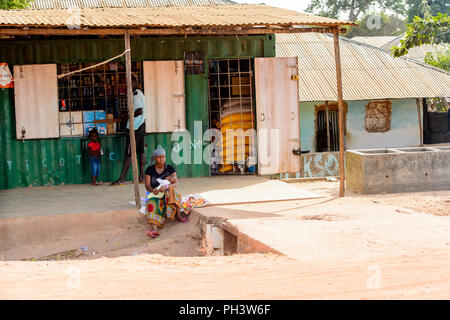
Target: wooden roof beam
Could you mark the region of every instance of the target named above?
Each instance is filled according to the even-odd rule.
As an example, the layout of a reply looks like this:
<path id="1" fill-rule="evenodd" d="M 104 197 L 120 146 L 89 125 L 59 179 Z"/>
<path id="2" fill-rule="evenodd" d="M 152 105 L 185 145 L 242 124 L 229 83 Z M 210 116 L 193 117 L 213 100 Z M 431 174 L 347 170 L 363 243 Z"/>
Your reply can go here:
<path id="1" fill-rule="evenodd" d="M 286 33 L 307 33 L 311 32 L 320 33 L 334 33 L 337 29 L 339 33 L 345 33 L 345 28 L 337 27 L 307 27 L 281 26 L 278 28 L 262 26 L 231 26 L 226 28 L 210 27 L 207 28 L 203 27 L 197 29 L 193 27 L 181 28 L 151 28 L 147 27 L 133 28 L 87 28 L 77 29 L 55 28 L 34 28 L 30 27 L 14 28 L 0 28 L 0 36 L 82 36 L 99 35 L 117 35 L 124 36 L 125 30 L 129 31 L 130 35 L 216 35 L 250 35 L 263 34 Z"/>

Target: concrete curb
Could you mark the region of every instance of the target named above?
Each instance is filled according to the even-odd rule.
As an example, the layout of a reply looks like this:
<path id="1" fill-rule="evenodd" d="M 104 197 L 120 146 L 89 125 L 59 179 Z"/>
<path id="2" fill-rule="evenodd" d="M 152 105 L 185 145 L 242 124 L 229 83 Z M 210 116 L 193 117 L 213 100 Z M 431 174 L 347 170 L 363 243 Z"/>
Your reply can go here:
<path id="1" fill-rule="evenodd" d="M 202 235 L 206 238 L 208 232 L 206 231 L 207 225 L 211 225 L 224 231 L 222 236 L 223 238 L 223 243 L 221 248 L 227 256 L 227 252 L 244 254 L 249 253 L 273 253 L 281 255 L 285 255 L 284 254 L 262 242 L 254 239 L 242 232 L 235 226 L 222 217 L 214 217 L 206 216 L 197 210 L 193 209 L 191 213 L 198 215 L 199 217 L 202 233 Z"/>

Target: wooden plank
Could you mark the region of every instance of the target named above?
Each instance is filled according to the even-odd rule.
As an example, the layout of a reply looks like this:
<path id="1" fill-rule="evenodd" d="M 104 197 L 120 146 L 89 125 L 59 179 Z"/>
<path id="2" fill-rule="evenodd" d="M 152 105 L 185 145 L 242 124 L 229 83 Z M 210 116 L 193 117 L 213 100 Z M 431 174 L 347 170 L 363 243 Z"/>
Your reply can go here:
<path id="1" fill-rule="evenodd" d="M 184 70 L 183 61 L 144 61 L 143 67 L 144 85 L 144 90 L 146 102 L 146 133 L 169 132 L 173 132 L 177 130 L 186 130 L 185 101 Z"/>
<path id="2" fill-rule="evenodd" d="M 334 33 L 334 40 L 335 58 L 337 81 L 338 104 L 339 106 L 339 155 L 340 177 L 340 182 L 339 197 L 344 197 L 345 193 L 345 187 L 344 154 L 344 108 L 342 86 L 342 78 L 341 63 L 340 54 L 339 39 L 339 35 L 336 30 Z"/>
<path id="3" fill-rule="evenodd" d="M 148 28 L 144 27 L 140 29 L 103 28 L 72 29 L 58 28 L 31 28 L 24 31 L 23 26 L 16 26 L 19 28 L 0 28 L 0 35 L 41 35 L 45 36 L 54 35 L 124 35 L 126 29 L 132 35 L 247 35 L 285 33 L 308 33 L 312 32 L 319 33 L 331 33 L 336 29 L 325 27 L 293 28 L 285 26 L 278 29 L 274 29 L 262 27 L 245 28 L 237 26 L 221 28 L 207 27 L 199 29 L 177 28 Z M 347 29 L 339 28 L 339 33 L 345 33 Z"/>
<path id="4" fill-rule="evenodd" d="M 130 36 L 130 35 L 127 31 L 125 34 L 125 50 L 128 50 L 125 56 L 126 72 L 127 94 L 128 113 L 129 117 L 129 129 L 131 153 L 132 167 L 136 207 L 140 208 L 141 203 L 139 187 L 139 176 L 137 163 L 136 146 L 134 124 L 134 114 L 133 99 L 132 86 L 131 63 Z"/>
<path id="5" fill-rule="evenodd" d="M 299 149 L 300 143 L 299 134 L 298 81 L 291 78 L 292 75 L 296 75 L 298 71 L 297 66 L 297 58 L 255 58 L 255 82 L 256 110 L 258 134 L 258 171 L 261 175 L 299 172 L 300 168 L 300 158 L 292 153 L 293 149 Z"/>
<path id="6" fill-rule="evenodd" d="M 16 133 L 17 139 L 34 139 L 55 138 L 59 137 L 59 123 L 58 100 L 57 77 L 57 71 L 56 64 L 44 64 L 40 65 L 14 65 L 14 80 L 16 127 Z M 25 133 L 22 133 L 23 129 Z"/>

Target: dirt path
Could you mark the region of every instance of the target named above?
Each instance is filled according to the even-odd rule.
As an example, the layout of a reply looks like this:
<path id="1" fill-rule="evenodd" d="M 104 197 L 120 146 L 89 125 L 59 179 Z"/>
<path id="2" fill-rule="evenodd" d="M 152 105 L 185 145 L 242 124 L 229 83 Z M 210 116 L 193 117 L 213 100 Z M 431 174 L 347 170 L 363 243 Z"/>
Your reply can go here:
<path id="1" fill-rule="evenodd" d="M 215 299 L 449 299 L 450 280 L 448 273 L 450 262 L 447 254 L 437 252 L 411 257 L 397 257 L 390 259 L 363 263 L 336 265 L 308 265 L 282 256 L 253 254 L 221 257 L 184 258 L 166 257 L 159 255 L 141 255 L 134 257 L 108 258 L 80 261 L 22 262 L 0 262 L 0 299 Z"/>
<path id="2" fill-rule="evenodd" d="M 329 201 L 329 209 L 322 207 L 321 212 L 308 205 L 298 216 L 289 209 L 283 212 L 284 218 L 270 206 L 259 210 L 265 215 L 262 219 L 266 221 L 281 222 L 285 218 L 300 224 L 309 224 L 307 229 L 311 232 L 323 228 L 323 237 L 308 237 L 313 242 L 307 244 L 319 253 L 306 259 L 270 254 L 257 254 L 205 257 L 197 248 L 200 239 L 196 234 L 196 219 L 187 225 L 174 223 L 167 226 L 167 234 L 159 241 L 151 241 L 142 235 L 146 225 L 139 225 L 134 229 L 91 234 L 85 239 L 64 239 L 59 242 L 9 252 L 8 260 L 21 259 L 37 252 L 43 255 L 65 249 L 78 248 L 84 245 L 90 247 L 87 252 L 76 259 L 68 261 L 0 261 L 0 299 L 450 299 L 450 243 L 448 239 L 449 207 L 450 191 L 421 193 L 369 196 L 355 196 L 352 203 L 373 203 L 376 207 L 385 204 L 399 208 L 391 214 L 384 214 L 382 224 L 377 225 L 376 215 L 370 215 L 361 208 L 349 204 L 337 206 L 340 202 Z M 302 184 L 302 188 L 322 192 L 334 197 L 339 183 L 322 181 Z M 353 220 L 310 220 L 324 212 L 329 214 L 324 217 L 355 212 Z M 355 232 L 332 232 L 342 223 L 349 223 Z M 357 259 L 342 259 L 350 252 L 356 252 Z M 367 233 L 367 225 L 376 228 L 372 234 Z M 400 234 L 398 230 L 399 220 L 404 232 Z M 269 211 L 278 215 L 270 218 Z M 295 210 L 298 204 L 289 204 Z M 240 221 L 251 218 L 249 214 Z"/>

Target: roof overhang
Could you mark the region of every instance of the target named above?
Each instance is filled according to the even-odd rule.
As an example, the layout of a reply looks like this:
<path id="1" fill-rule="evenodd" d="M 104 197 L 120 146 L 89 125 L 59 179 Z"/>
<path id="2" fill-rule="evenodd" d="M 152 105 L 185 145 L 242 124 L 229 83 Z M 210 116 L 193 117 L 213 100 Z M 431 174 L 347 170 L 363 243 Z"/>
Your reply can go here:
<path id="1" fill-rule="evenodd" d="M 123 35 L 127 29 L 132 35 L 216 35 L 294 33 L 314 32 L 323 33 L 345 32 L 345 26 L 354 25 L 354 23 L 323 17 L 313 16 L 298 12 L 264 5 L 213 5 L 205 6 L 152 7 L 142 8 L 94 8 L 27 10 L 0 10 L 0 35 Z"/>

